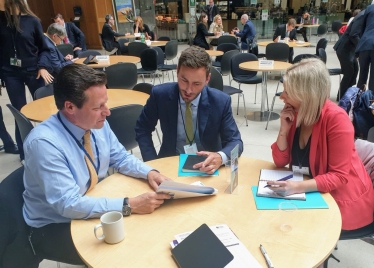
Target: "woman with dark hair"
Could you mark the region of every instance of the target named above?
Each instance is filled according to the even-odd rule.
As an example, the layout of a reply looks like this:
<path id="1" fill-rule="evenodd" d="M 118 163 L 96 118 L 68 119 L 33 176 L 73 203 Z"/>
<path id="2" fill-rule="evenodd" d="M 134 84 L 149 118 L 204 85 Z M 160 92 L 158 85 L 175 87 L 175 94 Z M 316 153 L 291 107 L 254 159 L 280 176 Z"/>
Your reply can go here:
<path id="1" fill-rule="evenodd" d="M 197 27 L 197 29 L 195 37 L 193 43 L 195 45 L 204 48 L 205 50 L 209 50 L 210 49 L 209 45 L 206 40 L 206 36 L 213 36 L 218 34 L 213 33 L 209 33 L 207 29 L 208 16 L 206 14 L 202 14 L 200 17 L 200 21 Z"/>
<path id="2" fill-rule="evenodd" d="M 25 0 L 0 0 L 0 72 L 1 78 L 5 83 L 9 98 L 12 105 L 19 110 L 26 104 L 25 87 L 26 84 L 32 96 L 37 89 L 53 81 L 53 77 L 47 72 L 48 66 L 44 66 L 40 58 L 41 53 L 49 53 L 48 47 L 45 41 L 42 27 L 40 21 L 37 17 L 29 8 Z M 16 139 L 20 154 L 21 162 L 24 157 L 22 142 L 18 128 L 16 125 Z"/>

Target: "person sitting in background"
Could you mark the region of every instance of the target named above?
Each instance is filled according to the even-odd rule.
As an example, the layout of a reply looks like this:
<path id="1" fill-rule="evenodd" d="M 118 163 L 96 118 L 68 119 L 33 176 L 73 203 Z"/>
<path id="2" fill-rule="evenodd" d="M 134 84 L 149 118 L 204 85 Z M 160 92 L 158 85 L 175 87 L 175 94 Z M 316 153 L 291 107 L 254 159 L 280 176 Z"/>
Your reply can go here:
<path id="1" fill-rule="evenodd" d="M 287 23 L 288 24 L 282 24 L 277 27 L 273 36 L 273 40 L 274 42 L 278 42 L 282 39 L 288 38 L 288 41 L 294 42 L 292 41 L 297 41 L 295 25 L 296 25 L 296 23 L 295 19 L 289 19 Z M 293 48 L 291 46 L 289 49 L 289 62 L 292 63 L 294 52 Z"/>
<path id="2" fill-rule="evenodd" d="M 214 34 L 219 36 L 223 34 L 224 31 L 223 30 L 222 19 L 220 15 L 216 15 L 213 20 L 209 28 L 209 33 L 214 33 Z M 219 45 L 218 44 L 218 39 L 213 39 L 210 43 L 210 45 L 215 46 Z"/>
<path id="3" fill-rule="evenodd" d="M 87 50 L 85 42 L 85 36 L 81 30 L 72 22 L 65 22 L 63 17 L 61 14 L 57 14 L 54 18 L 55 23 L 57 23 L 63 26 L 65 26 L 64 27 L 66 31 L 66 35 L 64 39 L 60 42 L 66 44 L 70 43 L 73 47 L 74 53 L 74 57 L 79 57 L 80 52 L 83 51 Z"/>
<path id="4" fill-rule="evenodd" d="M 154 34 L 150 29 L 147 24 L 144 24 L 142 18 L 139 16 L 137 16 L 134 21 L 133 30 L 134 28 L 134 33 L 144 33 L 145 35 L 145 39 L 148 40 L 154 40 Z"/>
<path id="5" fill-rule="evenodd" d="M 243 14 L 241 17 L 241 21 L 242 25 L 244 25 L 243 29 L 241 32 L 238 28 L 234 28 L 232 32 L 236 36 L 241 38 L 241 49 L 244 50 L 248 50 L 248 41 L 252 42 L 256 35 L 256 30 L 254 24 L 248 19 L 248 15 L 247 14 Z"/>
<path id="6" fill-rule="evenodd" d="M 120 47 L 118 43 L 115 38 L 115 37 L 122 36 L 130 35 L 130 33 L 126 33 L 126 34 L 119 33 L 113 30 L 114 20 L 113 16 L 109 14 L 107 14 L 105 18 L 105 22 L 102 29 L 102 38 L 105 45 L 108 50 L 112 50 L 109 48 L 115 48 L 120 49 Z"/>
<path id="7" fill-rule="evenodd" d="M 214 36 L 219 34 L 220 33 L 215 34 L 213 33 L 209 33 L 207 30 L 207 25 L 208 17 L 206 14 L 202 14 L 200 17 L 200 21 L 198 25 L 197 26 L 196 34 L 194 39 L 193 41 L 193 45 L 198 46 L 205 49 L 205 50 L 209 50 L 210 49 L 209 45 L 206 40 L 206 36 Z"/>
<path id="8" fill-rule="evenodd" d="M 289 165 L 289 169 L 307 176 L 308 179 L 300 182 L 290 181 L 269 181 L 270 189 L 282 196 L 286 196 L 296 193 L 312 192 L 316 191 L 323 192 L 329 192 L 339 207 L 342 218 L 342 233 L 362 228 L 372 223 L 374 219 L 374 189 L 370 178 L 355 149 L 354 140 L 354 128 L 346 112 L 330 100 L 331 81 L 327 67 L 320 59 L 310 58 L 295 64 L 288 69 L 283 76 L 283 83 L 284 89 L 280 97 L 286 103 L 280 114 L 280 129 L 276 142 L 271 145 L 273 159 L 276 166 L 280 168 Z"/>
<path id="9" fill-rule="evenodd" d="M 310 24 L 310 13 L 309 15 L 308 11 L 304 11 L 303 15 L 297 18 L 296 20 L 297 24 L 301 24 L 297 29 L 297 33 L 301 33 L 303 37 L 305 42 L 308 42 L 308 40 L 306 36 L 306 29 L 307 28 L 303 27 L 303 24 Z"/>
<path id="10" fill-rule="evenodd" d="M 58 44 L 63 40 L 66 35 L 66 32 L 64 27 L 56 23 L 54 23 L 49 26 L 45 35 L 45 39 L 48 47 L 51 53 L 46 53 L 41 56 L 41 61 L 47 65 L 51 67 L 47 70 L 55 77 L 61 69 L 63 67 L 74 62 L 77 58 L 74 59 L 72 55 L 66 55 L 65 58 L 56 46 Z"/>

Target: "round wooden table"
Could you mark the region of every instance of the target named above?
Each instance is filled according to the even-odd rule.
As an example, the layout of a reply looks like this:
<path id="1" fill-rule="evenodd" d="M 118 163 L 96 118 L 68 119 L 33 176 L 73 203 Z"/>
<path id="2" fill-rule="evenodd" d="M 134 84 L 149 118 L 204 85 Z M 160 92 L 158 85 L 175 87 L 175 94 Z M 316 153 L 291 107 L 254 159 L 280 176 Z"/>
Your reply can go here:
<path id="1" fill-rule="evenodd" d="M 341 226 L 341 216 L 338 206 L 330 194 L 322 194 L 329 207 L 328 209 L 315 209 L 299 210 L 292 216 L 294 221 L 292 232 L 285 233 L 280 230 L 280 216 L 278 210 L 257 210 L 250 186 L 257 185 L 261 168 L 272 169 L 276 168 L 273 163 L 241 156 L 239 160 L 239 185 L 243 187 L 239 194 L 228 194 L 224 192 L 228 184 L 225 178 L 225 172 L 221 169 L 219 177 L 177 177 L 178 157 L 170 157 L 147 162 L 151 166 L 167 176 L 179 182 L 190 183 L 200 180 L 206 185 L 215 187 L 218 191 L 217 195 L 213 196 L 171 200 L 166 201 L 161 207 L 151 214 L 141 215 L 134 214 L 124 218 L 125 238 L 122 242 L 112 245 L 96 239 L 93 232 L 94 226 L 99 223 L 99 219 L 73 220 L 71 226 L 72 239 L 79 254 L 89 267 L 177 267 L 171 254 L 170 242 L 174 239 L 174 235 L 194 230 L 204 223 L 210 226 L 218 224 L 227 224 L 262 266 L 267 268 L 265 260 L 259 249 L 260 243 L 264 246 L 275 267 L 279 268 L 283 267 L 287 268 L 314 267 L 323 262 L 333 250 L 339 238 Z M 118 198 L 128 196 L 133 197 L 151 190 L 146 180 L 130 178 L 117 173 L 106 178 L 87 194 L 88 196 Z"/>
<path id="2" fill-rule="evenodd" d="M 55 102 L 54 96 L 49 96 L 31 102 L 22 107 L 21 112 L 30 120 L 36 122 L 41 122 L 47 119 L 58 111 Z M 145 105 L 149 95 L 142 92 L 134 91 L 130 89 L 108 89 L 107 92 L 108 96 L 108 100 L 107 104 L 108 108 L 112 108 L 124 105 L 133 104 L 138 104 Z"/>
<path id="3" fill-rule="evenodd" d="M 210 57 L 217 56 L 221 56 L 225 53 L 223 51 L 215 50 L 205 50 L 208 54 Z"/>
<path id="4" fill-rule="evenodd" d="M 281 71 L 285 70 L 293 65 L 287 62 L 274 61 L 274 65 L 270 67 L 266 67 L 260 66 L 258 61 L 251 61 L 249 62 L 244 62 L 239 64 L 239 68 L 250 71 L 262 71 L 262 90 L 261 107 L 261 111 L 250 112 L 246 115 L 248 120 L 261 122 L 263 121 L 267 121 L 270 112 L 265 111 L 265 104 L 267 96 L 267 76 L 269 71 Z M 275 120 L 279 118 L 279 116 L 277 113 L 271 112 L 270 116 L 270 120 Z"/>
<path id="5" fill-rule="evenodd" d="M 161 46 L 165 46 L 168 41 L 151 41 L 151 44 L 147 46 L 152 47 Z M 129 43 L 125 43 L 125 46 L 128 46 Z M 137 41 L 135 42 L 139 42 L 141 41 Z"/>
<path id="6" fill-rule="evenodd" d="M 289 45 L 288 46 L 293 48 L 296 47 L 305 47 L 310 46 L 310 42 L 303 42 L 305 41 L 297 42 L 291 42 L 291 41 L 285 44 Z M 258 46 L 266 46 L 271 43 L 275 43 L 272 41 L 263 41 L 261 42 L 257 42 Z"/>
<path id="7" fill-rule="evenodd" d="M 318 27 L 321 25 L 319 24 L 311 24 L 307 25 L 301 24 L 296 24 L 296 27 L 302 26 L 303 27 L 308 28 L 309 34 L 309 41 L 311 41 L 311 38 L 312 28 Z M 312 47 L 314 46 L 310 44 L 311 48 Z"/>
<path id="8" fill-rule="evenodd" d="M 109 60 L 99 60 L 97 64 L 89 64 L 88 66 L 92 67 L 93 68 L 104 68 L 109 66 L 115 64 L 122 62 L 134 63 L 135 64 L 140 62 L 140 58 L 138 57 L 133 56 L 113 55 L 114 56 L 109 56 Z M 82 62 L 86 59 L 85 58 L 81 58 L 77 60 L 76 59 L 75 63 L 80 64 L 85 64 Z"/>

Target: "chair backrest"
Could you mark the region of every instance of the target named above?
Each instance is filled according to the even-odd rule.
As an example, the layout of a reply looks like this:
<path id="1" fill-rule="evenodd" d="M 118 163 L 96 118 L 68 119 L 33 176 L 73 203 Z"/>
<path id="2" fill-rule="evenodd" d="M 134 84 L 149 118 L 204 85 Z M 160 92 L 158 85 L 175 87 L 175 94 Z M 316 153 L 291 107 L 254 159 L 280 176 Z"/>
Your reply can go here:
<path id="1" fill-rule="evenodd" d="M 157 69 L 157 54 L 158 54 L 156 50 L 150 48 L 146 48 L 140 55 L 141 63 L 142 68 L 147 71 L 156 71 Z"/>
<path id="2" fill-rule="evenodd" d="M 34 98 L 35 100 L 49 96 L 52 96 L 54 93 L 53 84 L 48 84 L 45 86 L 37 89 L 34 94 Z"/>
<path id="3" fill-rule="evenodd" d="M 265 52 L 267 61 L 268 60 L 283 61 L 285 62 L 288 61 L 289 57 L 289 47 L 287 44 L 283 43 L 271 43 L 266 46 L 266 52 Z"/>
<path id="4" fill-rule="evenodd" d="M 222 43 L 217 46 L 217 50 L 220 51 L 224 52 L 225 53 L 229 51 L 234 50 L 240 51 L 239 45 L 238 47 L 236 44 L 228 43 Z M 222 60 L 222 56 L 217 56 L 216 59 L 217 62 L 220 62 Z"/>
<path id="5" fill-rule="evenodd" d="M 215 88 L 221 91 L 223 90 L 223 80 L 221 74 L 218 72 L 216 68 L 211 68 L 210 72 L 211 74 L 210 79 L 208 83 L 208 86 L 214 88 Z"/>
<path id="6" fill-rule="evenodd" d="M 296 63 L 300 62 L 302 59 L 311 58 L 318 58 L 320 57 L 314 54 L 301 54 L 297 55 L 295 58 L 294 56 L 293 63 L 293 64 Z"/>
<path id="7" fill-rule="evenodd" d="M 112 88 L 131 89 L 136 85 L 137 81 L 137 68 L 135 64 L 133 63 L 119 63 L 106 67 L 105 72 L 107 75 L 107 88 Z"/>
<path id="8" fill-rule="evenodd" d="M 119 50 L 121 55 L 127 55 L 128 53 L 128 47 L 124 44 L 129 42 L 129 39 L 123 38 L 119 38 L 117 41 L 119 45 Z"/>
<path id="9" fill-rule="evenodd" d="M 235 55 L 240 53 L 239 50 L 232 50 L 227 52 L 222 56 L 221 63 L 221 74 L 224 75 L 229 75 L 231 71 L 231 58 Z"/>
<path id="10" fill-rule="evenodd" d="M 132 42 L 128 44 L 128 52 L 130 56 L 133 56 L 140 57 L 143 50 L 147 49 L 148 47 L 145 43 L 137 42 Z"/>
<path id="11" fill-rule="evenodd" d="M 0 238 L 0 267 L 37 267 L 39 262 L 38 257 L 33 254 L 28 239 L 29 228 L 24 220 L 22 210 L 24 202 L 22 195 L 25 189 L 23 179 L 24 167 L 22 166 L 6 177 L 0 184 Z"/>
<path id="12" fill-rule="evenodd" d="M 318 42 L 316 48 L 316 55 L 319 56 L 318 52 L 319 48 L 321 48 L 326 49 L 328 42 L 329 41 L 325 38 L 321 38 Z"/>
<path id="13" fill-rule="evenodd" d="M 331 31 L 335 33 L 338 33 L 340 28 L 342 27 L 342 22 L 339 20 L 334 20 L 332 23 L 331 27 Z"/>
<path id="14" fill-rule="evenodd" d="M 12 113 L 14 117 L 20 132 L 21 138 L 23 142 L 25 140 L 27 136 L 34 127 L 29 120 L 23 114 L 10 104 L 7 104 L 7 106 L 10 110 Z"/>
<path id="15" fill-rule="evenodd" d="M 137 84 L 133 87 L 134 92 L 135 91 L 137 91 L 145 93 L 149 95 L 150 95 L 152 91 L 153 85 L 148 83 L 139 83 Z"/>
<path id="16" fill-rule="evenodd" d="M 326 34 L 327 32 L 327 25 L 325 24 L 321 24 L 317 29 L 317 34 L 318 36 L 322 36 Z"/>
<path id="17" fill-rule="evenodd" d="M 172 41 L 168 41 L 165 46 L 165 59 L 168 60 L 172 60 L 177 56 L 178 50 L 178 41 L 176 40 L 170 40 Z"/>
<path id="18" fill-rule="evenodd" d="M 327 55 L 325 49 L 321 48 L 318 50 L 318 55 L 321 60 L 326 64 L 327 60 Z"/>
<path id="19" fill-rule="evenodd" d="M 374 127 L 370 128 L 368 132 L 367 141 L 374 143 Z"/>
<path id="20" fill-rule="evenodd" d="M 239 64 L 244 62 L 251 61 L 258 61 L 258 59 L 254 54 L 250 53 L 238 53 L 240 54 L 233 55 L 231 59 L 231 74 L 233 78 L 244 75 L 248 77 L 249 78 L 255 76 L 257 73 L 257 71 L 250 71 L 244 70 L 239 68 Z"/>
<path id="21" fill-rule="evenodd" d="M 164 64 L 164 54 L 161 48 L 156 46 L 157 47 L 153 47 L 151 48 L 157 52 L 157 65 L 158 67 L 162 67 Z"/>
<path id="22" fill-rule="evenodd" d="M 83 51 L 79 54 L 79 58 L 85 58 L 89 56 L 93 56 L 100 55 L 102 54 L 98 51 L 94 50 L 85 50 L 87 51 Z"/>
<path id="23" fill-rule="evenodd" d="M 237 38 L 233 36 L 229 35 L 223 35 L 218 38 L 218 45 L 222 44 L 223 43 L 230 43 L 238 45 L 237 44 Z"/>
<path id="24" fill-rule="evenodd" d="M 126 105 L 110 109 L 111 115 L 106 118 L 112 130 L 117 137 L 119 141 L 127 150 L 131 150 L 138 146 L 138 144 L 135 138 L 136 136 L 135 130 L 136 122 L 142 111 L 143 106 L 138 104 L 132 104 L 130 105 Z"/>
<path id="25" fill-rule="evenodd" d="M 61 53 L 64 57 L 69 54 L 72 55 L 74 55 L 73 46 L 70 44 L 61 44 L 57 45 L 57 47 Z"/>
<path id="26" fill-rule="evenodd" d="M 158 39 L 158 41 L 170 41 L 171 40 L 170 37 L 166 36 L 160 36 Z"/>

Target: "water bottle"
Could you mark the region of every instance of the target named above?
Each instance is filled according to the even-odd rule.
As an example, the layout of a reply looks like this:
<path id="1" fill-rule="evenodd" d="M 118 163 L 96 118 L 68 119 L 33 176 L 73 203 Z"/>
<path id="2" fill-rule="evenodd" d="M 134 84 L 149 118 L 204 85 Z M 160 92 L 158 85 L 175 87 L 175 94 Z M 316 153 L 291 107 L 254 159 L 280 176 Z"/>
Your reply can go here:
<path id="1" fill-rule="evenodd" d="M 312 24 L 315 24 L 315 18 L 313 16 L 312 20 Z"/>
<path id="2" fill-rule="evenodd" d="M 141 33 L 141 37 L 140 38 L 142 43 L 145 43 L 145 37 L 144 33 Z"/>

